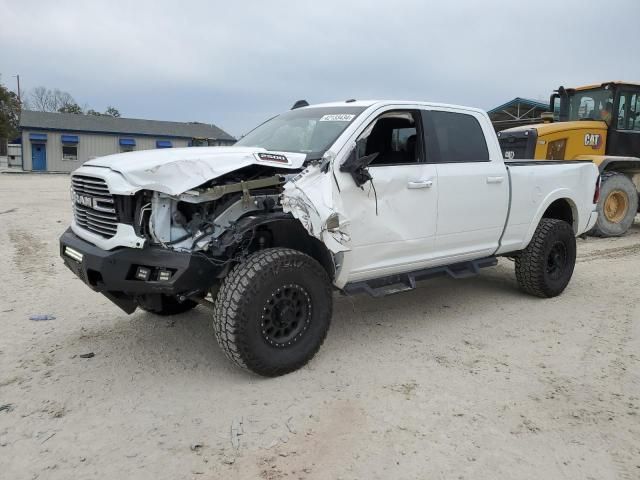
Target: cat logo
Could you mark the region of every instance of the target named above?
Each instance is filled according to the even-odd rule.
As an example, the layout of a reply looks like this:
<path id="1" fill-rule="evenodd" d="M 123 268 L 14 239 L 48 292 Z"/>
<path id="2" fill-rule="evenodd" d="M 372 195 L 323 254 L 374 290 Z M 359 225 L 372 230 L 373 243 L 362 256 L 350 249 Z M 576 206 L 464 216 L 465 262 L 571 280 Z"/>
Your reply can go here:
<path id="1" fill-rule="evenodd" d="M 584 145 L 592 147 L 593 149 L 597 149 L 600 148 L 601 144 L 601 135 L 599 134 L 594 134 L 586 133 L 584 139 Z"/>

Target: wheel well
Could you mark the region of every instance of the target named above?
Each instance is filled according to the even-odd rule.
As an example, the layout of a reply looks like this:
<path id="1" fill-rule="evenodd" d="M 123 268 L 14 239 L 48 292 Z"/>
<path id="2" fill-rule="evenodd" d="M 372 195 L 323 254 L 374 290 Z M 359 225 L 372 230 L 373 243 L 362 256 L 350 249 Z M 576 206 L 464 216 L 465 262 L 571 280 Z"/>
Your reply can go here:
<path id="1" fill-rule="evenodd" d="M 608 172 L 615 173 L 622 173 L 632 178 L 635 175 L 640 174 L 640 160 L 605 160 L 600 167 L 602 173 Z"/>
<path id="2" fill-rule="evenodd" d="M 564 199 L 559 199 L 552 202 L 543 214 L 542 218 L 548 218 L 562 220 L 566 222 L 573 227 L 575 233 L 577 227 L 576 223 L 577 217 L 575 213 L 575 208 L 573 204 L 569 199 L 563 198 Z"/>
<path id="3" fill-rule="evenodd" d="M 293 218 L 289 219 L 285 218 L 258 226 L 255 231 L 254 238 L 250 247 L 252 251 L 266 248 L 277 247 L 290 248 L 304 253 L 318 261 L 328 274 L 330 279 L 333 280 L 335 275 L 335 267 L 332 254 L 322 242 L 309 234 L 299 221 Z"/>

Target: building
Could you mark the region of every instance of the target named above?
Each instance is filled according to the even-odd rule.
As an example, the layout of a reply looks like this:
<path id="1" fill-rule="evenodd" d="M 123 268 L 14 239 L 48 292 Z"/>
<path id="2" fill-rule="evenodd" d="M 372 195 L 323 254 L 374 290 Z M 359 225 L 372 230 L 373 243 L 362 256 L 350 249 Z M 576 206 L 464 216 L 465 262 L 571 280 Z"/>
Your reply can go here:
<path id="1" fill-rule="evenodd" d="M 487 112 L 493 124 L 496 131 L 500 131 L 509 128 L 528 124 L 541 123 L 540 114 L 549 111 L 549 104 L 534 100 L 517 97 L 506 103 L 492 109 Z"/>
<path id="2" fill-rule="evenodd" d="M 138 150 L 184 147 L 198 145 L 232 145 L 237 140 L 216 126 L 200 123 L 185 123 L 100 116 L 78 114 L 23 111 L 20 120 L 22 148 L 22 168 L 29 171 L 71 172 L 91 158 L 112 154 Z"/>
<path id="3" fill-rule="evenodd" d="M 7 144 L 7 167 L 22 167 L 22 150 L 20 144 Z"/>

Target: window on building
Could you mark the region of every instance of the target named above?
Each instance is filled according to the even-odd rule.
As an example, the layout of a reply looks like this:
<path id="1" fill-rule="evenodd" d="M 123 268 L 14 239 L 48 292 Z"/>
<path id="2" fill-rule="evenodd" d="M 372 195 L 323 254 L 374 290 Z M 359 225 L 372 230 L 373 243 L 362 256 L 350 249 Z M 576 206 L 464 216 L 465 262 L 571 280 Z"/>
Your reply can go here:
<path id="1" fill-rule="evenodd" d="M 71 145 L 63 144 L 62 149 L 62 159 L 65 160 L 77 160 L 78 158 L 77 149 L 78 151 L 77 145 Z"/>
<path id="2" fill-rule="evenodd" d="M 439 111 L 425 111 L 427 162 L 450 163 L 478 162 L 489 161 L 489 153 L 482 127 L 474 116 L 467 114 Z"/>
<path id="3" fill-rule="evenodd" d="M 74 161 L 78 159 L 78 147 L 79 137 L 76 135 L 71 135 L 64 134 L 61 135 L 62 151 L 62 160 L 72 160 Z"/>
<path id="4" fill-rule="evenodd" d="M 127 152 L 134 151 L 136 146 L 136 142 L 134 138 L 121 138 L 119 139 L 120 151 L 123 152 Z"/>
<path id="5" fill-rule="evenodd" d="M 156 143 L 156 148 L 172 148 L 172 142 L 169 140 L 157 140 Z"/>

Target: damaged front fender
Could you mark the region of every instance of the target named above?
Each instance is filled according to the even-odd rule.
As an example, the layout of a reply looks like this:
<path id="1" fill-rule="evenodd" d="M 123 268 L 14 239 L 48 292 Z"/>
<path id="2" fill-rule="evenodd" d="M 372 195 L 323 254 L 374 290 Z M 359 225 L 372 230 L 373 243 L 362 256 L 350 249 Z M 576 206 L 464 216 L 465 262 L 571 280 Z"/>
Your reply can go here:
<path id="1" fill-rule="evenodd" d="M 339 197 L 333 195 L 333 181 L 331 175 L 323 172 L 319 165 L 311 165 L 298 175 L 288 181 L 284 186 L 282 197 L 282 204 L 284 212 L 290 213 L 301 222 L 305 229 L 313 236 L 321 241 L 334 254 L 350 250 L 351 239 L 348 228 L 349 222 L 342 212 Z"/>

